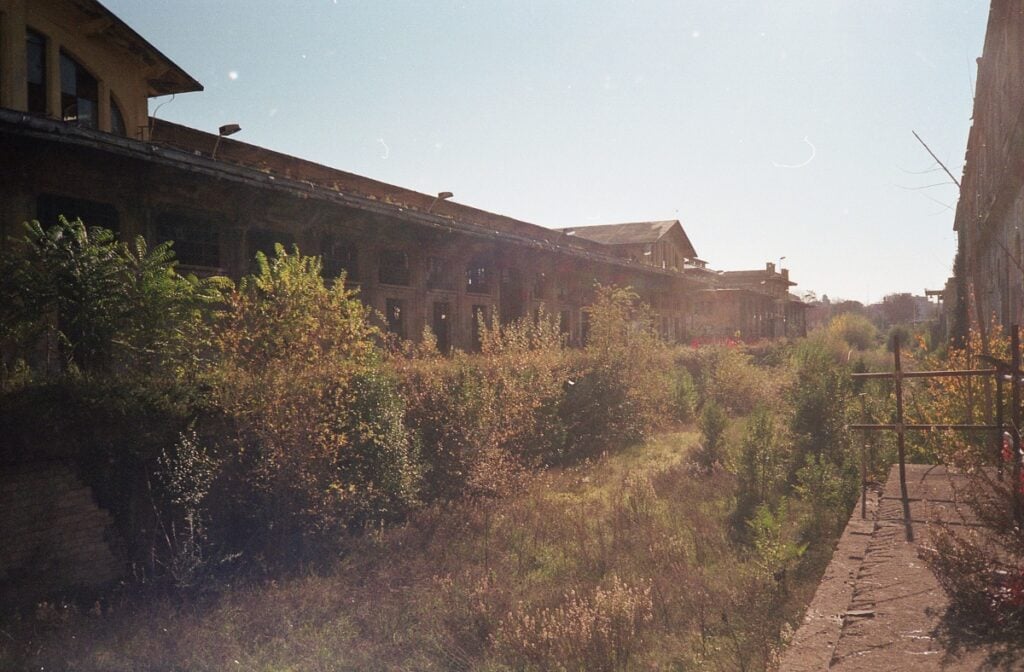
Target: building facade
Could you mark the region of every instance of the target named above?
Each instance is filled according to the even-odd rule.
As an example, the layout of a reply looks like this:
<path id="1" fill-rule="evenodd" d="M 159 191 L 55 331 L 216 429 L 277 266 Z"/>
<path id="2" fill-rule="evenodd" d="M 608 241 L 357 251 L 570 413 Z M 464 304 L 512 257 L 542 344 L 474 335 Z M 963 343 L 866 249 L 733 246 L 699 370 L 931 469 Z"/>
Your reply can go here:
<path id="1" fill-rule="evenodd" d="M 969 324 L 985 327 L 993 321 L 1006 325 L 1024 323 L 1024 154 L 1024 6 L 1018 0 L 992 0 L 982 56 L 978 62 L 973 121 L 968 140 L 965 165 L 954 226 L 958 236 L 958 249 L 953 281 L 945 289 L 943 302 L 954 336 L 961 336 Z"/>
<path id="2" fill-rule="evenodd" d="M 183 271 L 239 277 L 252 269 L 254 255 L 279 242 L 322 257 L 326 276 L 343 272 L 362 300 L 379 312 L 384 327 L 404 338 L 416 339 L 429 327 L 443 351 L 477 346 L 479 318 L 508 321 L 545 312 L 557 318 L 570 343 L 581 344 L 587 337 L 587 312 L 596 284 L 631 286 L 652 309 L 658 329 L 667 340 L 687 341 L 698 325 L 692 320 L 695 297 L 740 278 L 707 270 L 678 220 L 554 230 L 398 187 L 262 148 L 146 116 L 149 97 L 202 90 L 202 86 L 97 2 L 89 0 L 0 0 L 0 233 L 5 247 L 24 221 L 52 222 L 61 214 L 115 230 L 123 239 L 141 235 L 152 241 L 171 240 Z M 750 298 L 736 315 L 736 324 L 714 324 L 714 329 L 757 337 L 787 335 L 778 325 L 779 298 L 771 294 L 784 281 L 742 288 Z M 744 310 L 759 316 L 754 324 Z"/>

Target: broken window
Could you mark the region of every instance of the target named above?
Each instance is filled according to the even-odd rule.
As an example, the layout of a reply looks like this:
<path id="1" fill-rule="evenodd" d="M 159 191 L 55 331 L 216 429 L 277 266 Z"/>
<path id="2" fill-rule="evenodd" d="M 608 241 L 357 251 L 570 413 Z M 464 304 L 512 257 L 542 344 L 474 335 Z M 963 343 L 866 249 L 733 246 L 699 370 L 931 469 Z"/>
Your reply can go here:
<path id="1" fill-rule="evenodd" d="M 472 305 L 471 314 L 471 327 L 472 343 L 474 350 L 479 350 L 481 346 L 481 340 L 482 326 L 490 324 L 490 307 L 486 305 L 478 305 Z"/>
<path id="2" fill-rule="evenodd" d="M 96 79 L 89 73 L 74 59 L 62 50 L 60 56 L 61 106 L 61 119 L 84 127 L 97 128 L 98 124 L 98 84 Z"/>
<path id="3" fill-rule="evenodd" d="M 46 73 L 46 37 L 32 30 L 28 30 L 26 36 L 26 43 L 28 112 L 35 114 L 47 114 Z"/>
<path id="4" fill-rule="evenodd" d="M 562 310 L 559 314 L 559 325 L 560 333 L 565 336 L 569 336 L 571 333 L 570 310 Z"/>
<path id="5" fill-rule="evenodd" d="M 275 257 L 275 245 L 279 243 L 284 246 L 286 252 L 291 253 L 294 245 L 294 238 L 293 234 L 268 229 L 256 228 L 246 232 L 247 250 L 247 259 L 249 264 L 250 272 L 257 272 L 258 268 L 256 264 L 256 253 L 261 252 L 269 258 Z"/>
<path id="6" fill-rule="evenodd" d="M 405 301 L 401 299 L 386 299 L 386 308 L 385 312 L 388 332 L 395 334 L 400 338 L 406 338 L 406 320 Z"/>
<path id="7" fill-rule="evenodd" d="M 380 252 L 379 257 L 379 282 L 383 284 L 400 285 L 410 285 L 410 272 L 408 255 L 404 251 L 392 249 L 385 249 Z"/>
<path id="8" fill-rule="evenodd" d="M 448 354 L 451 349 L 452 318 L 451 305 L 447 302 L 435 302 L 433 305 L 433 312 L 432 329 L 436 338 L 436 342 L 438 351 L 443 354 Z"/>
<path id="9" fill-rule="evenodd" d="M 80 219 L 88 227 L 98 226 L 108 229 L 116 233 L 119 232 L 119 220 L 117 211 L 113 205 L 94 201 L 50 194 L 42 194 L 36 200 L 36 219 L 45 225 L 55 224 L 59 215 L 64 215 L 68 220 Z"/>
<path id="10" fill-rule="evenodd" d="M 181 265 L 210 268 L 219 268 L 221 264 L 218 223 L 211 217 L 199 214 L 166 212 L 158 215 L 156 231 L 157 242 L 173 241 L 173 250 Z"/>
<path id="11" fill-rule="evenodd" d="M 535 274 L 534 280 L 533 293 L 535 298 L 540 299 L 546 297 L 549 290 L 549 282 L 547 274 L 543 272 L 539 272 Z"/>
<path id="12" fill-rule="evenodd" d="M 322 244 L 322 272 L 325 278 L 338 278 L 343 271 L 348 282 L 359 282 L 358 252 L 356 246 L 347 240 L 326 236 Z"/>
<path id="13" fill-rule="evenodd" d="M 447 260 L 441 257 L 431 256 L 428 259 L 427 286 L 432 289 L 439 289 L 450 290 L 454 289 L 450 264 Z"/>
<path id="14" fill-rule="evenodd" d="M 490 294 L 491 273 L 489 261 L 486 257 L 478 256 L 471 260 L 466 269 L 466 290 L 468 293 L 481 294 Z"/>

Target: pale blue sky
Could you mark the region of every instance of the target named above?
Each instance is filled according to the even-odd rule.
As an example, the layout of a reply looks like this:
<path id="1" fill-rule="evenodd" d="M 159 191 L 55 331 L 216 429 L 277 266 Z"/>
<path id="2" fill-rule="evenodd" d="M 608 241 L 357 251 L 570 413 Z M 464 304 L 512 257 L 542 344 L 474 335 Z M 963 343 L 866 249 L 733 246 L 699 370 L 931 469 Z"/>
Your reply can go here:
<path id="1" fill-rule="evenodd" d="M 757 267 L 784 256 L 799 290 L 865 301 L 892 292 L 941 287 L 951 270 L 955 244 L 952 222 L 957 190 L 952 185 L 910 190 L 948 181 L 935 165 L 910 133 L 916 129 L 956 175 L 960 175 L 971 113 L 975 60 L 981 53 L 988 7 L 985 0 L 817 0 L 642 2 L 522 0 L 514 2 L 295 0 L 104 0 L 108 7 L 206 86 L 206 92 L 182 95 L 159 109 L 158 117 L 213 131 L 226 121 L 241 124 L 240 139 L 422 192 L 453 191 L 455 201 L 551 227 L 680 218 L 702 258 L 721 270 Z"/>

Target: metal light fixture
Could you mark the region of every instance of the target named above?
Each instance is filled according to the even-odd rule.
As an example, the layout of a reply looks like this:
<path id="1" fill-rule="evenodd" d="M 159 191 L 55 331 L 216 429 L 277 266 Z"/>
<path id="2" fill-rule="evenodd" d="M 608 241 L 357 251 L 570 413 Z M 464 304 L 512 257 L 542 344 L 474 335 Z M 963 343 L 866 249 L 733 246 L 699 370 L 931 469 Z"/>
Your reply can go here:
<path id="1" fill-rule="evenodd" d="M 428 208 L 427 213 L 431 213 L 432 209 L 437 202 L 441 200 L 446 200 L 451 198 L 455 195 L 451 192 L 447 191 L 439 192 Z"/>
<path id="2" fill-rule="evenodd" d="M 214 147 L 211 157 L 212 159 L 216 158 L 217 151 L 222 138 L 238 133 L 242 128 L 236 123 L 229 123 L 219 127 L 217 140 Z"/>

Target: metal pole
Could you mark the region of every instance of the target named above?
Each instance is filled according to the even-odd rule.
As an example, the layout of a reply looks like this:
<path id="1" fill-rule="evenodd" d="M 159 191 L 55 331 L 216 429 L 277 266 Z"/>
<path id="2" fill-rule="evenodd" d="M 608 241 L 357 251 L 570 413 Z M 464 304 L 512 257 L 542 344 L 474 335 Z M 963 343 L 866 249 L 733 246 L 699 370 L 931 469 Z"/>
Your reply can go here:
<path id="1" fill-rule="evenodd" d="M 997 371 L 996 378 L 996 425 L 1003 428 L 1005 424 L 1004 412 L 1003 373 Z M 1002 481 L 1004 468 L 1002 458 L 1002 451 L 1005 435 L 1005 430 L 997 432 L 995 442 L 997 473 L 997 478 Z"/>
<path id="2" fill-rule="evenodd" d="M 899 475 L 904 517 L 906 539 L 909 543 L 914 541 L 906 476 L 905 455 L 905 434 L 903 400 L 901 356 L 901 345 L 898 333 L 894 335 L 893 345 L 894 349 L 894 362 L 896 409 L 896 426 L 898 446 Z"/>
<path id="3" fill-rule="evenodd" d="M 1012 481 L 1013 503 L 1015 520 L 1019 527 L 1024 519 L 1022 513 L 1021 490 L 1021 462 L 1020 445 L 1021 441 L 1020 420 L 1020 368 L 1021 364 L 1020 347 L 1020 326 L 1015 324 L 1011 328 L 1011 386 L 1011 401 L 1012 405 L 1011 412 L 1013 447 L 1011 454 L 1013 458 Z"/>
<path id="4" fill-rule="evenodd" d="M 861 515 L 862 519 L 866 519 L 866 501 L 867 479 L 866 457 L 868 436 L 864 435 L 864 442 L 861 446 L 861 486 L 862 490 L 861 495 Z M 866 393 L 861 392 L 860 397 L 862 417 L 866 425 L 868 419 L 866 405 Z"/>

